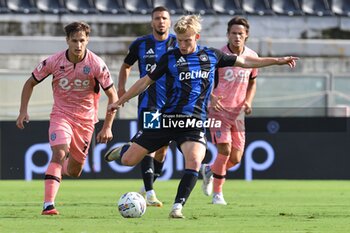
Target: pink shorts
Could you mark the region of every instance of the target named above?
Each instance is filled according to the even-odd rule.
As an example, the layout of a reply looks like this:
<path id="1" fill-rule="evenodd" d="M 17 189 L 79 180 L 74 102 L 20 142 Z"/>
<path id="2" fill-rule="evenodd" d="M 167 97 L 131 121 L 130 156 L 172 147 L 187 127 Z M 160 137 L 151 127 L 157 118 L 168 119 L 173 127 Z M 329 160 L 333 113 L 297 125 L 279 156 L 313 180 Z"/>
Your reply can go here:
<path id="1" fill-rule="evenodd" d="M 61 116 L 53 116 L 51 115 L 49 131 L 49 141 L 51 146 L 62 145 L 68 145 L 68 149 L 72 157 L 78 162 L 82 164 L 85 162 L 90 144 L 93 132 L 94 132 L 94 124 L 84 124 L 77 122 L 79 121 L 74 121 L 68 118 L 64 118 Z"/>
<path id="2" fill-rule="evenodd" d="M 245 118 L 241 119 L 232 120 L 230 121 L 226 119 L 228 118 L 215 116 L 215 119 L 220 120 L 221 120 L 221 127 L 219 128 L 211 128 L 210 130 L 212 141 L 214 144 L 225 143 L 231 143 L 232 147 L 233 147 L 241 151 L 245 150 L 244 149 L 245 143 L 245 123 L 244 119 Z"/>

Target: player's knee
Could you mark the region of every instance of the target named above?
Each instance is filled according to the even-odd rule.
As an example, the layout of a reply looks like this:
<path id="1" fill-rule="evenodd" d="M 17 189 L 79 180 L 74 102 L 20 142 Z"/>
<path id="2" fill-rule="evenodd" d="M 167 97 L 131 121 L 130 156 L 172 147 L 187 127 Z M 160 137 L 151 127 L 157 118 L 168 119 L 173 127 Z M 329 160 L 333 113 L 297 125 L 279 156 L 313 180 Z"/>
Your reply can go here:
<path id="1" fill-rule="evenodd" d="M 241 158 L 234 157 L 236 158 L 230 158 L 230 161 L 235 165 L 241 162 Z"/>
<path id="2" fill-rule="evenodd" d="M 63 164 L 63 163 L 65 157 L 65 153 L 53 153 L 51 160 L 51 162 L 53 162 L 59 164 Z"/>
<path id="3" fill-rule="evenodd" d="M 229 143 L 221 143 L 217 144 L 218 153 L 223 155 L 228 156 L 231 154 L 231 144 Z"/>
<path id="4" fill-rule="evenodd" d="M 201 160 L 196 159 L 198 160 L 192 159 L 194 160 L 187 160 L 185 163 L 186 168 L 189 169 L 195 170 L 199 171 L 199 169 L 201 165 Z"/>
<path id="5" fill-rule="evenodd" d="M 223 147 L 225 148 L 221 148 L 219 151 L 220 154 L 227 156 L 229 156 L 231 152 L 231 149 L 229 148 Z"/>
<path id="6" fill-rule="evenodd" d="M 76 178 L 80 177 L 80 176 L 82 172 L 82 170 L 78 169 L 68 169 L 67 173 L 68 173 L 67 175 L 71 177 Z"/>
<path id="7" fill-rule="evenodd" d="M 232 156 L 231 154 L 230 159 L 231 163 L 233 163 L 235 165 L 241 162 L 242 158 L 242 154 L 237 154 L 239 155 L 237 155 Z"/>

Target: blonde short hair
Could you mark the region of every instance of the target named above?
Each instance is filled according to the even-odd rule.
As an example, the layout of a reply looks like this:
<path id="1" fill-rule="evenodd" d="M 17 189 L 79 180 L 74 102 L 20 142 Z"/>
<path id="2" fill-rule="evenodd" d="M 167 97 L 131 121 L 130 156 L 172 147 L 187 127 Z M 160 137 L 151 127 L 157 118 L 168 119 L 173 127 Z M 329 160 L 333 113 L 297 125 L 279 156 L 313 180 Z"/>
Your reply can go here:
<path id="1" fill-rule="evenodd" d="M 202 28 L 201 23 L 202 19 L 201 19 L 200 15 L 184 15 L 186 16 L 181 16 L 179 20 L 175 23 L 174 28 L 175 33 L 180 34 L 186 33 L 188 29 L 192 29 L 196 34 L 199 34 Z"/>

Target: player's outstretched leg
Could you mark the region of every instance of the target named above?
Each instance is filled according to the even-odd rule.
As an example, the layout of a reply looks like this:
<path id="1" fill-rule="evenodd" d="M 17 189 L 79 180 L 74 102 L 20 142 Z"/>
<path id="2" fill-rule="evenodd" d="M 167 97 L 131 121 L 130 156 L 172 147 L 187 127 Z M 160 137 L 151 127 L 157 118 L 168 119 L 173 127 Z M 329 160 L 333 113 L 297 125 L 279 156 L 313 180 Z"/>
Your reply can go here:
<path id="1" fill-rule="evenodd" d="M 120 159 L 123 153 L 125 153 L 128 148 L 129 148 L 132 143 L 130 142 L 127 143 L 119 147 L 114 148 L 109 150 L 104 156 L 105 161 L 109 162 L 113 161 L 118 160 Z"/>

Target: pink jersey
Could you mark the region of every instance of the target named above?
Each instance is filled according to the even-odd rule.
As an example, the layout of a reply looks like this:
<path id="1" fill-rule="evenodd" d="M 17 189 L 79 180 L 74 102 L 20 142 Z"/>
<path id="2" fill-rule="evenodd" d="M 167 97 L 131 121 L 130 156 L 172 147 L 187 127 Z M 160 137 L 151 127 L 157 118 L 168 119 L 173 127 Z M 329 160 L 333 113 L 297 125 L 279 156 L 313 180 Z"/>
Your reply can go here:
<path id="1" fill-rule="evenodd" d="M 249 79 L 257 77 L 258 69 L 254 68 L 228 67 L 218 68 L 219 82 L 217 87 L 213 90 L 213 94 L 217 96 L 223 96 L 223 99 L 221 99 L 221 103 L 225 108 L 225 109 L 231 113 L 235 113 L 235 117 L 240 112 L 245 100 Z M 245 46 L 242 56 L 247 56 L 258 57 L 257 53 Z M 232 54 L 227 45 L 220 50 L 227 54 Z M 209 111 L 216 115 L 218 114 L 213 111 Z"/>
<path id="2" fill-rule="evenodd" d="M 47 77 L 52 74 L 52 85 L 54 102 L 51 115 L 67 115 L 76 121 L 87 123 L 96 123 L 98 120 L 97 116 L 100 93 L 100 86 L 105 90 L 113 85 L 113 81 L 106 65 L 102 59 L 88 49 L 84 58 L 81 62 L 75 64 L 69 61 L 67 57 L 68 50 L 56 53 L 40 63 L 32 73 L 33 77 L 39 82 L 43 81 Z"/>

